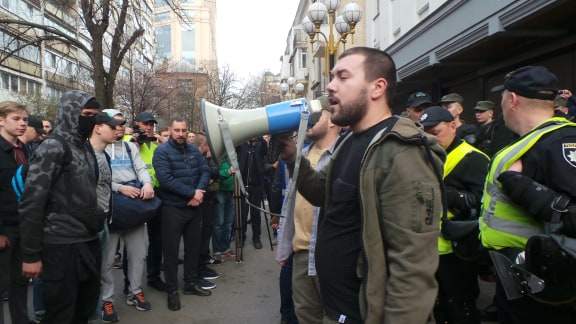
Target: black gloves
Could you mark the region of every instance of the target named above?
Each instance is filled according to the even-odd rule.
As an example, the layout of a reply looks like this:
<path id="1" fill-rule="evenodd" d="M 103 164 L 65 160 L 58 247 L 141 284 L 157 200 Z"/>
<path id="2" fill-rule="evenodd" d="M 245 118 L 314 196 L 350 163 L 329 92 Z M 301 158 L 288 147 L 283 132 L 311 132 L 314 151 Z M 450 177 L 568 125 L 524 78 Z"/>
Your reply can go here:
<path id="1" fill-rule="evenodd" d="M 538 219 L 544 222 L 550 221 L 554 211 L 561 211 L 565 210 L 570 202 L 571 199 L 550 189 L 528 177 L 518 172 L 512 171 L 506 171 L 501 174 L 498 179 L 502 185 L 505 194 L 515 203 L 521 206 Z"/>

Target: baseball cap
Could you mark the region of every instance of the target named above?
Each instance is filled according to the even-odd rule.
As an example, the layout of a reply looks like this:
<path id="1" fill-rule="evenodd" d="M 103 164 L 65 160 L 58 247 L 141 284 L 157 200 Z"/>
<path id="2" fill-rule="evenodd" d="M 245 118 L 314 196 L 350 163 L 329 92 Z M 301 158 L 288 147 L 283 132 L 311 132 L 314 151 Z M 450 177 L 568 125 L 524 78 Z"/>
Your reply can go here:
<path id="1" fill-rule="evenodd" d="M 545 67 L 541 66 L 525 66 L 506 74 L 504 84 L 492 88 L 492 92 L 501 91 L 505 89 L 527 98 L 546 100 L 554 100 L 558 92 L 558 80 L 556 76 Z"/>
<path id="2" fill-rule="evenodd" d="M 456 93 L 450 93 L 445 95 L 441 98 L 440 103 L 446 103 L 457 102 L 461 104 L 464 102 L 464 99 L 460 94 Z"/>
<path id="3" fill-rule="evenodd" d="M 475 105 L 474 110 L 481 111 L 495 110 L 495 103 L 491 101 L 479 101 L 476 103 L 476 107 Z"/>
<path id="4" fill-rule="evenodd" d="M 100 104 L 96 99 L 97 98 L 90 98 L 86 103 L 83 108 L 92 109 L 96 109 L 100 110 L 101 109 L 101 105 Z"/>
<path id="5" fill-rule="evenodd" d="M 43 124 L 42 123 L 42 119 L 36 116 L 32 115 L 31 114 L 28 118 L 28 126 L 34 128 L 37 133 L 40 134 L 44 134 Z"/>
<path id="6" fill-rule="evenodd" d="M 148 112 L 142 112 L 138 114 L 135 119 L 136 122 L 152 122 L 157 123 L 156 119 L 155 118 L 152 113 Z"/>
<path id="7" fill-rule="evenodd" d="M 107 116 L 113 117 L 118 115 L 122 115 L 123 117 L 123 113 L 120 110 L 116 109 L 105 109 L 101 112 L 103 112 L 109 115 Z"/>
<path id="8" fill-rule="evenodd" d="M 426 128 L 433 127 L 442 122 L 450 122 L 454 120 L 452 114 L 447 110 L 439 106 L 433 106 L 424 110 L 420 118 L 420 123 Z"/>
<path id="9" fill-rule="evenodd" d="M 113 128 L 114 128 L 122 123 L 121 122 L 109 116 L 107 113 L 101 112 L 95 116 L 95 120 L 94 121 L 95 125 L 106 124 Z"/>
<path id="10" fill-rule="evenodd" d="M 409 107 L 418 107 L 424 105 L 432 105 L 432 101 L 431 96 L 424 92 L 418 91 L 419 92 L 412 93 L 408 98 L 406 106 Z"/>

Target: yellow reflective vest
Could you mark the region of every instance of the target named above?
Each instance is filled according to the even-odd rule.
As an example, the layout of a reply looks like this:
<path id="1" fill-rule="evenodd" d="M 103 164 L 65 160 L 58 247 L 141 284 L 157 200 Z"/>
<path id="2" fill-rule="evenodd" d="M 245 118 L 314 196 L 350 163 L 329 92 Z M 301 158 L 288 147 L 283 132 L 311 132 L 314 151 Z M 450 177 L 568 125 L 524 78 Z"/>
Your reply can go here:
<path id="1" fill-rule="evenodd" d="M 497 180 L 499 175 L 509 169 L 512 164 L 517 161 L 539 141 L 542 136 L 567 126 L 576 126 L 564 118 L 551 118 L 542 124 L 551 123 L 544 127 L 531 131 L 512 144 L 499 151 L 492 161 L 484 188 L 480 221 L 480 235 L 483 246 L 490 249 L 515 248 L 524 248 L 527 241 L 530 237 L 544 232 L 543 224 L 526 212 L 522 207 L 515 204 L 505 195 L 500 184 Z"/>
<path id="2" fill-rule="evenodd" d="M 469 144 L 465 141 L 462 141 L 462 143 L 452 150 L 447 156 L 446 161 L 444 165 L 444 171 L 443 178 L 445 179 L 454 169 L 468 154 L 472 152 L 476 152 L 484 156 L 489 159 L 487 155 L 478 149 Z M 440 255 L 452 253 L 452 246 L 450 241 L 445 239 L 441 236 L 439 236 L 438 241 L 438 250 Z M 454 215 L 452 212 L 448 211 L 447 219 L 453 219 Z"/>
<path id="3" fill-rule="evenodd" d="M 153 187 L 155 188 L 159 187 L 159 183 L 156 177 L 155 171 L 152 164 L 153 156 L 155 151 L 158 146 L 158 144 L 154 142 L 147 143 L 142 143 L 140 146 L 140 155 L 143 161 L 146 165 L 147 170 L 152 180 Z"/>

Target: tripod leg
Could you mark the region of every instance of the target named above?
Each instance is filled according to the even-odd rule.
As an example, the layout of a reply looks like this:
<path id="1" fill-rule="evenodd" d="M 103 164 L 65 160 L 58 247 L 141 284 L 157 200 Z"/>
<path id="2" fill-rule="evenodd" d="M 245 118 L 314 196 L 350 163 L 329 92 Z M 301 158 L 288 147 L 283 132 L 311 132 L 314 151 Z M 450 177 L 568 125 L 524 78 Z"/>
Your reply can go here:
<path id="1" fill-rule="evenodd" d="M 269 241 L 270 245 L 271 251 L 274 251 L 273 246 L 272 239 L 269 222 L 268 215 L 270 211 L 269 206 L 268 207 L 263 209 L 265 210 L 263 211 L 265 223 L 266 228 Z M 264 207 L 266 207 L 262 200 L 262 204 L 260 204 Z"/>
<path id="2" fill-rule="evenodd" d="M 234 184 L 235 186 L 234 194 L 235 214 L 235 261 L 238 263 L 242 262 L 243 258 L 242 243 L 243 245 L 242 238 L 242 226 L 241 203 L 241 193 L 240 188 L 238 183 L 235 178 Z"/>

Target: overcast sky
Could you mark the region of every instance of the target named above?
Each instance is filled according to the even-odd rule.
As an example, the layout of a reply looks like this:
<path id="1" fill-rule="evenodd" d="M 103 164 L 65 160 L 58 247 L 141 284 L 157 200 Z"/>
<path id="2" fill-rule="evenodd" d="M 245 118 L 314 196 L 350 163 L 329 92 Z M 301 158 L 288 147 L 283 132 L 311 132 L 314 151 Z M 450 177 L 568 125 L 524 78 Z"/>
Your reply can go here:
<path id="1" fill-rule="evenodd" d="M 234 72 L 241 78 L 247 78 L 250 74 L 257 75 L 264 71 L 270 71 L 274 73 L 280 72 L 280 59 L 286 47 L 286 39 L 300 0 L 217 0 L 217 44 L 218 62 L 220 66 L 229 65 Z"/>

